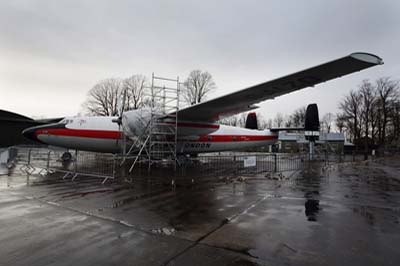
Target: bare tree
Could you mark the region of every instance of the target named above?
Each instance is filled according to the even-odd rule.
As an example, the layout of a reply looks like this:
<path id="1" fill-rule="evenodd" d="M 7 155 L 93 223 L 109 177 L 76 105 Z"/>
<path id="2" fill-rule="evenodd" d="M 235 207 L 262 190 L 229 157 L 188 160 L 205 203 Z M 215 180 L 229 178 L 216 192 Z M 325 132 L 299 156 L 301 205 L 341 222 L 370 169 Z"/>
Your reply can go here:
<path id="1" fill-rule="evenodd" d="M 340 128 L 346 128 L 350 138 L 357 146 L 364 145 L 366 153 L 367 154 L 370 144 L 379 144 L 383 148 L 387 144 L 394 144 L 399 141 L 400 127 L 400 122 L 399 89 L 399 82 L 386 78 L 379 78 L 374 84 L 365 79 L 359 87 L 359 91 L 352 91 L 345 97 L 338 107 L 343 111 L 337 115 L 336 125 Z M 361 136 L 364 138 L 364 142 L 361 142 Z"/>
<path id="2" fill-rule="evenodd" d="M 333 113 L 327 112 L 322 118 L 322 128 L 326 133 L 330 133 L 331 132 L 332 124 L 335 119 L 335 115 Z"/>
<path id="3" fill-rule="evenodd" d="M 239 114 L 227 117 L 224 118 L 219 120 L 219 123 L 225 125 L 233 126 L 238 127 L 245 127 L 246 117 L 247 117 L 246 113 L 241 113 L 243 114 Z"/>
<path id="4" fill-rule="evenodd" d="M 396 138 L 399 147 L 400 135 L 400 99 L 398 98 L 397 98 L 393 105 L 393 117 L 392 121 L 393 125 L 393 136 L 397 136 L 397 140 Z"/>
<path id="5" fill-rule="evenodd" d="M 239 117 L 237 115 L 233 115 L 235 116 L 226 117 L 222 119 L 219 120 L 219 123 L 224 125 L 233 126 L 238 126 L 239 121 Z"/>
<path id="6" fill-rule="evenodd" d="M 374 98 L 372 103 L 370 107 L 369 113 L 370 127 L 371 138 L 373 143 L 378 143 L 376 142 L 376 138 L 378 131 L 378 124 L 382 123 L 381 122 L 381 117 L 378 106 L 377 92 L 376 87 L 375 85 L 373 90 L 374 96 Z"/>
<path id="7" fill-rule="evenodd" d="M 266 123 L 266 128 L 272 128 L 273 126 L 273 121 L 271 118 L 267 120 Z"/>
<path id="8" fill-rule="evenodd" d="M 238 126 L 244 128 L 245 128 L 246 124 L 247 117 L 247 113 L 240 113 L 242 114 L 238 114 Z"/>
<path id="9" fill-rule="evenodd" d="M 248 113 L 244 113 L 236 115 L 235 115 L 221 119 L 220 121 L 219 119 L 220 124 L 232 126 L 243 127 L 245 127 L 247 118 L 248 117 Z M 258 113 L 256 114 L 258 129 L 263 129 L 267 128 L 268 123 L 265 120 L 262 115 L 263 114 Z M 269 127 L 272 127 L 272 121 L 270 118 L 271 122 L 271 126 Z"/>
<path id="10" fill-rule="evenodd" d="M 147 86 L 148 88 L 148 82 L 147 78 L 143 75 L 141 75 L 137 74 L 123 80 L 122 84 L 123 90 L 126 90 L 126 95 L 125 110 L 127 110 L 138 109 L 144 105 L 144 91 Z"/>
<path id="11" fill-rule="evenodd" d="M 345 128 L 346 120 L 346 118 L 341 114 L 337 114 L 336 117 L 335 124 L 340 133 L 343 133 Z"/>
<path id="12" fill-rule="evenodd" d="M 364 158 L 367 159 L 368 157 L 368 149 L 370 125 L 371 121 L 370 114 L 371 116 L 371 110 L 374 102 L 375 96 L 375 92 L 373 86 L 368 80 L 364 80 L 361 85 L 360 87 L 361 107 L 361 115 L 363 123 L 364 135 L 364 144 L 365 149 Z"/>
<path id="13" fill-rule="evenodd" d="M 399 88 L 399 81 L 394 81 L 387 77 L 384 78 L 381 78 L 376 81 L 376 88 L 378 96 L 377 103 L 378 101 L 378 111 L 381 115 L 381 122 L 378 126 L 378 133 L 380 141 L 380 144 L 385 145 L 386 130 L 391 109 L 396 98 Z"/>
<path id="14" fill-rule="evenodd" d="M 291 121 L 291 126 L 296 127 L 304 127 L 306 112 L 307 107 L 305 106 L 304 106 L 295 110 L 292 115 L 291 114 L 289 118 Z"/>
<path id="15" fill-rule="evenodd" d="M 88 92 L 88 97 L 84 104 L 85 109 L 89 112 L 90 115 L 107 116 L 115 116 L 118 114 L 118 110 L 120 98 L 121 86 L 122 82 L 118 79 L 110 78 L 111 79 L 106 79 L 99 82 Z"/>
<path id="16" fill-rule="evenodd" d="M 284 127 L 291 128 L 289 127 L 294 127 L 294 125 L 290 115 L 286 115 L 284 116 L 284 120 L 283 124 L 284 122 Z"/>
<path id="17" fill-rule="evenodd" d="M 258 129 L 261 129 L 259 130 L 267 128 L 268 123 L 267 122 L 264 117 L 261 113 L 257 113 L 256 115 L 257 117 L 257 121 Z"/>
<path id="18" fill-rule="evenodd" d="M 360 94 L 356 91 L 352 90 L 349 95 L 347 95 L 339 105 L 339 109 L 343 110 L 342 111 L 342 115 L 346 120 L 346 127 L 347 127 L 349 131 L 350 137 L 353 141 L 359 139 L 360 137 L 360 105 L 361 99 Z"/>
<path id="19" fill-rule="evenodd" d="M 209 72 L 205 71 L 198 70 L 194 70 L 190 72 L 188 77 L 184 83 L 185 88 L 183 92 L 183 96 L 186 102 L 192 105 L 199 103 L 204 100 L 209 93 L 216 88 L 215 82 L 213 80 L 212 76 Z"/>
<path id="20" fill-rule="evenodd" d="M 273 121 L 274 121 L 274 126 L 280 128 L 278 127 L 282 127 L 284 122 L 284 115 L 283 117 L 282 113 L 278 112 L 275 117 Z"/>

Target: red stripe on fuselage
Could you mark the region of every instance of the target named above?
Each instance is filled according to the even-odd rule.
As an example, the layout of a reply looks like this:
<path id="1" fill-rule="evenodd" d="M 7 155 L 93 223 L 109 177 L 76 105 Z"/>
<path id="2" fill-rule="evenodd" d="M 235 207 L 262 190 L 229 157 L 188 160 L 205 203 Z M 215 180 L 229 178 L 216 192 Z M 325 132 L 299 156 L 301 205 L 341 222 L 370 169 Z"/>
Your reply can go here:
<path id="1" fill-rule="evenodd" d="M 263 141 L 274 140 L 278 139 L 278 136 L 272 135 L 206 135 L 204 136 L 200 136 L 199 139 L 195 140 L 185 140 L 188 142 L 233 142 L 252 141 Z"/>
<path id="2" fill-rule="evenodd" d="M 121 131 L 94 130 L 71 129 L 64 128 L 66 129 L 54 128 L 46 128 L 44 129 L 39 129 L 35 132 L 36 136 L 43 134 L 44 135 L 66 136 L 75 137 L 93 138 L 108 139 L 120 139 L 121 137 Z"/>
<path id="3" fill-rule="evenodd" d="M 39 129 L 35 132 L 35 136 L 42 135 L 66 136 L 73 137 L 95 138 L 102 139 L 120 139 L 122 136 L 120 131 L 94 130 L 71 129 L 49 128 Z M 254 141 L 263 141 L 274 140 L 278 139 L 278 135 L 205 135 L 200 137 L 196 140 L 178 140 L 185 142 L 231 142 Z"/>

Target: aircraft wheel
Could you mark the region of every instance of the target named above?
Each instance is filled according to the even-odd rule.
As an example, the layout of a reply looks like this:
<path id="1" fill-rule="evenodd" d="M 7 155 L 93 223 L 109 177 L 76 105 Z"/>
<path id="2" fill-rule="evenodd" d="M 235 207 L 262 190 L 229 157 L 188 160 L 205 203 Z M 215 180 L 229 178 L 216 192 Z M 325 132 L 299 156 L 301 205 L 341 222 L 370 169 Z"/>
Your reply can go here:
<path id="1" fill-rule="evenodd" d="M 71 161 L 72 159 L 72 154 L 69 152 L 64 152 L 61 157 L 62 161 L 66 162 L 67 161 Z"/>

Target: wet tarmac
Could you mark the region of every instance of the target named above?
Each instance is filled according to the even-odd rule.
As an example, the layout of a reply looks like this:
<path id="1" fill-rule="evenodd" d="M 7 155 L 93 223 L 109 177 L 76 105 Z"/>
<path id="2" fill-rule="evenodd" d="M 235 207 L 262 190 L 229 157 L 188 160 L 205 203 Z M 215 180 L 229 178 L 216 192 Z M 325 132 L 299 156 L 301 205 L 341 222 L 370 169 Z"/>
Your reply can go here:
<path id="1" fill-rule="evenodd" d="M 75 182 L 64 180 L 57 174 L 45 177 L 33 176 L 28 177 L 16 171 L 10 176 L 0 176 L 0 265 L 219 265 L 399 265 L 400 257 L 400 158 L 396 157 L 365 162 L 336 164 L 328 166 L 314 165 L 305 171 L 285 172 L 283 176 L 260 174 L 229 180 L 197 181 L 192 185 L 178 186 L 174 189 L 165 185 L 132 184 L 115 182 L 101 186 L 99 179 L 79 177 Z"/>

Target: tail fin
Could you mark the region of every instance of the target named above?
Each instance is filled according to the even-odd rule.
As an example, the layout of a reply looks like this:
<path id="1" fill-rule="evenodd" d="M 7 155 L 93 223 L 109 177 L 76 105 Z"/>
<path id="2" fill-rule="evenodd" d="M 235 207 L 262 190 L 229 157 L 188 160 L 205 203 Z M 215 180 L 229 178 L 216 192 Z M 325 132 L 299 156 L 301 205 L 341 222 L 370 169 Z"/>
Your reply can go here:
<path id="1" fill-rule="evenodd" d="M 317 104 L 309 104 L 306 109 L 304 129 L 306 131 L 319 131 L 320 127 L 319 121 L 319 117 Z"/>
<path id="2" fill-rule="evenodd" d="M 247 116 L 245 126 L 245 128 L 252 129 L 258 129 L 257 119 L 256 114 L 255 112 L 250 112 Z"/>
<path id="3" fill-rule="evenodd" d="M 309 104 L 307 107 L 305 115 L 305 120 L 304 127 L 302 128 L 271 128 L 270 130 L 271 132 L 280 131 L 296 130 L 299 131 L 319 131 L 320 127 L 319 120 L 319 116 L 317 104 Z"/>

